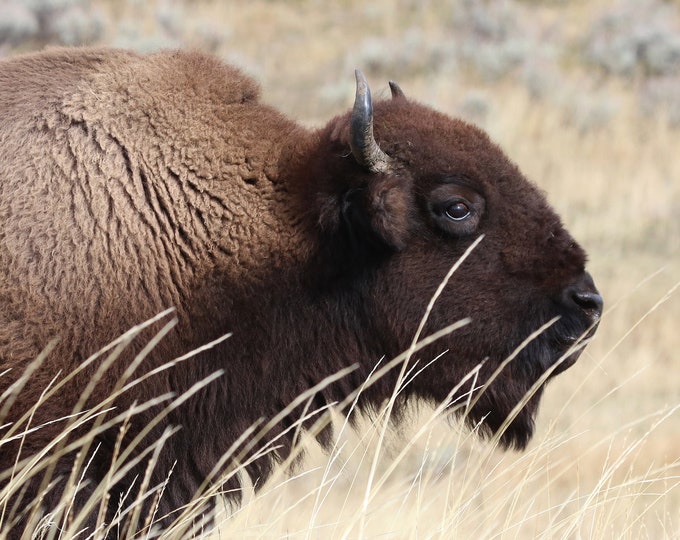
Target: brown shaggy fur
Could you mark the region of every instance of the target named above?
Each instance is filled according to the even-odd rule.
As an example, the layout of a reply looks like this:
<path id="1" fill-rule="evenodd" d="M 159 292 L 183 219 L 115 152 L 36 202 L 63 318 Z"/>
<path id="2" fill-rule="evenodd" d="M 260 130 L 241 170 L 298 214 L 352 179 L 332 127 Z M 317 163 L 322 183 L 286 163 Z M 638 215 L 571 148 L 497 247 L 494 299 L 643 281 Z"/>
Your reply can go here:
<path id="1" fill-rule="evenodd" d="M 236 69 L 197 52 L 166 52 L 145 56 L 123 51 L 96 49 L 57 50 L 0 61 L 0 374 L 0 393 L 6 391 L 55 336 L 59 342 L 17 397 L 0 425 L 13 422 L 38 401 L 43 390 L 124 331 L 173 305 L 179 325 L 146 357 L 136 376 L 231 331 L 233 336 L 208 352 L 153 377 L 128 391 L 115 403 L 118 411 L 169 391 L 180 393 L 217 369 L 225 373 L 157 426 L 148 439 L 154 440 L 168 424 L 180 427 L 161 453 L 150 484 L 158 484 L 174 469 L 157 514 L 163 527 L 173 520 L 173 511 L 188 502 L 223 453 L 255 420 L 274 416 L 301 392 L 344 367 L 358 362 L 358 369 L 318 394 L 315 405 L 341 400 L 360 385 L 378 360 L 407 350 L 429 300 L 450 267 L 481 233 L 486 237 L 451 279 L 429 318 L 426 334 L 469 316 L 473 322 L 417 355 L 423 362 L 449 351 L 410 384 L 402 397 L 440 402 L 479 361 L 486 360 L 477 383 L 481 385 L 519 343 L 553 316 L 561 319 L 531 343 L 484 393 L 467 419 L 494 433 L 528 389 L 598 319 L 602 303 L 585 268 L 585 256 L 540 193 L 480 130 L 399 96 L 375 104 L 375 135 L 391 164 L 387 173 L 371 173 L 361 168 L 349 150 L 349 114 L 336 117 L 320 130 L 307 130 L 260 102 L 257 84 Z M 68 415 L 96 368 L 96 363 L 37 410 L 32 426 Z M 99 449 L 89 470 L 82 501 L 106 475 L 118 432 L 114 429 L 98 437 Z M 531 435 L 538 393 L 501 436 L 502 444 L 523 447 Z M 95 396 L 106 396 L 132 357 L 144 344 L 146 333 L 134 341 L 101 381 Z M 64 428 L 60 421 L 27 436 L 20 457 L 36 454 Z M 389 396 L 396 381 L 390 374 L 364 394 L 360 406 L 370 410 Z M 54 475 L 63 481 L 40 495 L 48 511 L 58 498 L 74 458 L 61 460 Z M 115 511 L 118 496 L 145 467 L 144 462 L 112 490 L 108 519 Z M 0 451 L 0 471 L 12 469 L 19 447 L 7 443 Z M 133 439 L 158 411 L 154 409 L 132 418 L 128 438 Z M 459 222 L 446 217 L 448 207 L 464 200 L 472 214 Z M 272 462 L 262 459 L 248 469 L 257 483 L 266 477 Z M 13 510 L 38 496 L 38 481 L 27 484 L 22 504 L 10 501 Z M 285 456 L 292 436 L 282 436 L 279 457 Z M 288 421 L 273 429 L 269 439 L 285 429 Z"/>

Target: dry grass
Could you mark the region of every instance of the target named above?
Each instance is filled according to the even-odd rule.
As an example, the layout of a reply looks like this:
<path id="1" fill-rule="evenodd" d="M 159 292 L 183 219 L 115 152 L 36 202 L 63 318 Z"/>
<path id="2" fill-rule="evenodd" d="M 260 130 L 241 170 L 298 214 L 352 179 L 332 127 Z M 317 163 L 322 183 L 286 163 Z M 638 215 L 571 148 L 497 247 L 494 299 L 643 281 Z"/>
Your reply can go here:
<path id="1" fill-rule="evenodd" d="M 461 70 L 433 77 L 429 72 L 400 73 L 397 65 L 391 74 L 410 96 L 454 115 L 470 90 L 484 93 L 491 105 L 483 125 L 530 177 L 545 190 L 571 231 L 590 253 L 590 268 L 606 301 L 606 313 L 598 333 L 578 364 L 549 385 L 538 419 L 538 434 L 526 454 L 500 453 L 423 410 L 397 436 L 378 442 L 382 429 L 367 425 L 356 434 L 346 429 L 338 439 L 338 453 L 324 454 L 312 448 L 303 469 L 273 479 L 229 519 L 220 523 L 218 538 L 284 537 L 289 538 L 680 538 L 680 307 L 680 154 L 680 130 L 672 130 L 662 120 L 645 118 L 636 109 L 631 84 L 618 81 L 591 82 L 576 68 L 569 72 L 570 82 L 617 104 L 618 112 L 604 128 L 585 132 L 570 118 L 569 109 L 556 100 L 534 101 L 523 88 L 508 80 L 487 86 Z M 282 2 L 239 0 L 225 3 L 195 2 L 188 26 L 207 20 L 230 36 L 216 52 L 245 66 L 262 80 L 265 99 L 305 123 L 316 124 L 349 106 L 352 96 L 351 69 L 366 60 L 358 52 L 366 35 L 400 40 L 411 27 L 426 29 L 427 40 L 446 39 L 447 28 L 440 20 L 458 3 L 441 1 L 362 4 L 352 1 L 327 4 L 309 1 Z M 569 36 L 609 2 L 552 3 L 539 9 L 546 26 L 561 16 Z M 135 6 L 104 5 L 119 15 L 132 13 L 152 27 L 150 12 L 140 3 Z M 383 73 L 368 73 L 375 94 L 386 91 Z"/>

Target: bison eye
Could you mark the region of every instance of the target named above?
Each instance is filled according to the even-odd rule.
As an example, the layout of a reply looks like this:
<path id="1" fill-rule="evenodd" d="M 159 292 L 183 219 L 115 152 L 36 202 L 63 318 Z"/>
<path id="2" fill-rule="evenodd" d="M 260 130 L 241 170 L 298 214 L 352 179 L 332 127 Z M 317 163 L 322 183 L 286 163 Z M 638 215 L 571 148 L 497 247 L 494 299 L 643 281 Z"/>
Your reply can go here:
<path id="1" fill-rule="evenodd" d="M 446 217 L 454 221 L 459 221 L 463 220 L 469 216 L 471 212 L 469 207 L 466 203 L 461 201 L 458 201 L 446 207 L 445 212 Z"/>
<path id="2" fill-rule="evenodd" d="M 485 209 L 485 200 L 480 192 L 468 186 L 451 181 L 442 181 L 429 193 L 427 203 L 432 224 L 440 231 L 453 237 L 462 237 L 468 235 L 477 230 Z"/>

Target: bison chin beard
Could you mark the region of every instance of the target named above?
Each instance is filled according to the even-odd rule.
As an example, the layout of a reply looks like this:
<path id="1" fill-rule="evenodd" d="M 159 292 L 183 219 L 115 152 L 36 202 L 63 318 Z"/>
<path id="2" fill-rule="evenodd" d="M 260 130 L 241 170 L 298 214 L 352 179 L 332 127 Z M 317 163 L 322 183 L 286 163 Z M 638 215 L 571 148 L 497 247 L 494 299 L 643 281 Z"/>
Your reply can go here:
<path id="1" fill-rule="evenodd" d="M 463 411 L 465 424 L 484 438 L 490 439 L 497 437 L 500 446 L 506 449 L 513 448 L 519 450 L 525 449 L 534 434 L 535 418 L 544 389 L 548 381 L 574 364 L 583 350 L 586 341 L 577 342 L 563 337 L 562 328 L 555 331 L 547 332 L 527 345 L 504 369 L 492 382 L 484 385 L 474 392 L 471 401 L 474 405 Z M 582 339 L 586 340 L 594 333 L 592 328 Z M 487 372 L 485 380 L 490 380 L 492 374 Z"/>
<path id="2" fill-rule="evenodd" d="M 465 413 L 464 419 L 467 426 L 484 438 L 490 439 L 497 436 L 500 446 L 506 449 L 513 448 L 519 450 L 525 449 L 534 434 L 534 419 L 543 390 L 542 386 L 529 398 L 524 388 L 510 388 L 495 384 L 491 384 L 481 395 L 473 407 Z M 519 410 L 515 410 L 515 405 L 520 403 L 524 404 Z"/>

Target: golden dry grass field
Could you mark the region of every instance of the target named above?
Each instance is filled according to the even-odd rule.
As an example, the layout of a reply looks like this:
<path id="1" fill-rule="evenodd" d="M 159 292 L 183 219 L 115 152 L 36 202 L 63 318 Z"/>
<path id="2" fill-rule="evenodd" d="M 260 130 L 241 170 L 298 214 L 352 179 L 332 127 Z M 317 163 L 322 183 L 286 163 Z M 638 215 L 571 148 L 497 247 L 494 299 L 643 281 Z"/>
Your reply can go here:
<path id="1" fill-rule="evenodd" d="M 674 125 L 666 108 L 646 109 L 639 104 L 648 80 L 637 71 L 624 77 L 605 74 L 581 61 L 577 45 L 553 57 L 546 53 L 553 42 L 576 43 L 600 14 L 622 2 L 593 1 L 511 2 L 519 15 L 531 13 L 532 28 L 517 31 L 533 40 L 515 70 L 491 74 L 447 55 L 456 48 L 456 32 L 469 32 L 456 18 L 471 2 L 426 0 L 360 2 L 246 0 L 177 2 L 98 3 L 108 22 L 99 42 L 125 45 L 122 35 L 165 36 L 171 44 L 212 48 L 215 53 L 244 67 L 261 81 L 265 100 L 306 124 L 318 125 L 352 105 L 354 67 L 364 69 L 375 95 L 389 96 L 387 79 L 396 79 L 407 95 L 452 115 L 465 115 L 483 126 L 529 177 L 544 190 L 570 230 L 590 254 L 589 267 L 606 301 L 601 328 L 576 365 L 549 384 L 537 421 L 537 434 L 526 453 L 500 452 L 428 410 L 415 411 L 408 426 L 390 427 L 381 441 L 381 427 L 367 424 L 359 431 L 341 430 L 336 452 L 325 453 L 312 449 L 303 465 L 270 481 L 229 518 L 227 509 L 213 538 L 651 538 L 680 538 L 680 291 L 680 125 Z M 161 25 L 159 12 L 173 8 L 177 18 Z M 680 2 L 658 2 L 677 16 Z M 506 9 L 508 2 L 491 2 L 490 11 Z"/>

